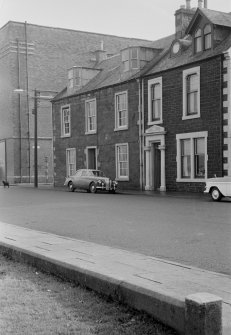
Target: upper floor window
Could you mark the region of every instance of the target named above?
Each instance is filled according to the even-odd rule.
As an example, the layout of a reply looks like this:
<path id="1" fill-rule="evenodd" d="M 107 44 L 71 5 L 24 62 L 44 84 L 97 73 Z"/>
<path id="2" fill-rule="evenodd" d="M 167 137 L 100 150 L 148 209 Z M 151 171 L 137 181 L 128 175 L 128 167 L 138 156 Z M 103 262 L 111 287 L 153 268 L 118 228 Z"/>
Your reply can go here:
<path id="1" fill-rule="evenodd" d="M 139 67 L 138 51 L 138 48 L 131 48 L 131 68 L 134 69 L 138 69 Z"/>
<path id="2" fill-rule="evenodd" d="M 197 68 L 194 68 L 183 71 L 183 119 L 187 119 L 196 118 L 200 117 L 200 67 L 195 67 Z"/>
<path id="3" fill-rule="evenodd" d="M 162 123 L 162 78 L 160 77 L 148 81 L 148 123 L 149 125 L 158 123 Z"/>
<path id="4" fill-rule="evenodd" d="M 115 96 L 115 130 L 120 130 L 127 129 L 128 127 L 128 116 L 127 97 L 127 92 L 120 92 L 122 93 L 117 93 Z"/>
<path id="5" fill-rule="evenodd" d="M 86 133 L 96 133 L 97 129 L 97 122 L 96 105 L 96 99 L 92 99 L 85 102 L 85 115 L 86 129 Z"/>
<path id="6" fill-rule="evenodd" d="M 68 70 L 68 86 L 69 88 L 73 88 L 80 85 L 81 83 L 81 69 L 76 67 L 74 67 Z"/>
<path id="7" fill-rule="evenodd" d="M 139 67 L 139 48 L 137 47 L 132 47 L 122 50 L 122 57 L 123 71 L 125 72 L 130 70 L 131 69 L 138 69 Z"/>
<path id="8" fill-rule="evenodd" d="M 196 31 L 195 36 L 195 50 L 196 54 L 197 52 L 201 52 L 202 50 L 202 32 L 200 28 Z"/>
<path id="9" fill-rule="evenodd" d="M 211 48 L 212 42 L 212 37 L 211 26 L 212 25 L 208 24 L 204 27 L 204 49 L 206 50 Z"/>
<path id="10" fill-rule="evenodd" d="M 65 106 L 61 108 L 61 135 L 62 137 L 66 137 L 70 136 L 71 131 L 70 126 L 70 106 Z"/>

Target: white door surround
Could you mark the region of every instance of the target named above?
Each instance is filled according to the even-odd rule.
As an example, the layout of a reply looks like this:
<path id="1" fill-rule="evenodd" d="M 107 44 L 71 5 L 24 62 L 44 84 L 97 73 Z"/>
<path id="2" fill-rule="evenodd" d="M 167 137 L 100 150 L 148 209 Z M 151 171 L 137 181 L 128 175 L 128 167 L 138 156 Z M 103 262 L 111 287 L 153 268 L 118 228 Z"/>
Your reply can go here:
<path id="1" fill-rule="evenodd" d="M 154 125 L 152 127 L 148 128 L 145 132 L 144 137 L 145 135 L 145 147 L 144 145 L 145 159 L 146 172 L 145 179 L 145 190 L 154 190 L 154 172 L 155 174 L 154 167 L 154 156 L 153 152 L 152 147 L 154 143 L 161 143 L 158 147 L 161 153 L 161 174 L 160 179 L 161 183 L 159 191 L 166 191 L 165 165 L 165 136 L 166 132 L 164 128 L 160 126 Z"/>

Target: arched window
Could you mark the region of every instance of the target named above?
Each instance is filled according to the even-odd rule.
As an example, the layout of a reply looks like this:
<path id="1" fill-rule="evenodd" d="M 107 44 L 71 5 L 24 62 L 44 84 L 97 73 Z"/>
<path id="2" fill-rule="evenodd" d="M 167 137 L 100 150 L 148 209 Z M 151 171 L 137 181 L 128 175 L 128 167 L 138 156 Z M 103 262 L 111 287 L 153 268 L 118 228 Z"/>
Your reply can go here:
<path id="1" fill-rule="evenodd" d="M 208 24 L 204 27 L 204 49 L 206 50 L 211 48 L 211 26 L 212 25 Z"/>
<path id="2" fill-rule="evenodd" d="M 195 40 L 194 38 L 195 44 L 195 52 L 198 53 L 196 52 L 201 52 L 202 50 L 202 33 L 200 28 L 196 31 L 195 36 Z"/>

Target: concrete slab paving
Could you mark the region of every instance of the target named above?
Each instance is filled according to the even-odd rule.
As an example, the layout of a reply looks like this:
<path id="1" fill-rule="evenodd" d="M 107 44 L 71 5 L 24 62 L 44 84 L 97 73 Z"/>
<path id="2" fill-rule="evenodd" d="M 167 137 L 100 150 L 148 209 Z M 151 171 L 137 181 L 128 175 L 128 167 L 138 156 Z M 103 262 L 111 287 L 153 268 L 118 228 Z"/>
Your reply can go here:
<path id="1" fill-rule="evenodd" d="M 183 334 L 184 330 L 184 318 L 185 298 L 190 295 L 202 292 L 212 294 L 222 298 L 222 313 L 223 335 L 231 335 L 231 280 L 230 276 L 225 275 L 157 258 L 97 244 L 38 231 L 0 222 L 0 250 L 12 250 L 25 259 L 27 254 L 32 264 L 32 259 L 37 259 L 36 263 L 51 271 L 64 272 L 65 276 L 71 275 L 72 279 L 76 278 L 79 283 L 103 293 L 111 295 L 136 308 L 146 311 Z"/>

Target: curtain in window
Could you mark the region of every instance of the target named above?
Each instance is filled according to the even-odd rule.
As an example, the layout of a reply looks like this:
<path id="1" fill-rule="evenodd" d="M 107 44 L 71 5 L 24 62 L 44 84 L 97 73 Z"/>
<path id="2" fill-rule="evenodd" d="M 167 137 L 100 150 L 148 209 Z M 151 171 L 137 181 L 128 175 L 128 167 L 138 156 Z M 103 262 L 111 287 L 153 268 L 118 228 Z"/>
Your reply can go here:
<path id="1" fill-rule="evenodd" d="M 63 109 L 63 127 L 64 135 L 66 135 L 70 133 L 70 112 L 68 108 L 64 108 L 66 109 Z"/>
<path id="2" fill-rule="evenodd" d="M 151 94 L 152 104 L 151 102 L 152 107 L 152 111 L 151 115 L 152 117 L 152 121 L 160 120 L 161 112 L 161 85 L 158 83 L 151 86 Z"/>
<path id="3" fill-rule="evenodd" d="M 195 50 L 196 54 L 197 52 L 201 52 L 202 50 L 202 33 L 201 29 L 198 29 L 195 35 Z"/>
<path id="4" fill-rule="evenodd" d="M 123 94 L 119 94 L 116 96 L 116 100 L 117 118 L 117 127 L 127 126 L 127 97 L 126 93 Z"/>
<path id="5" fill-rule="evenodd" d="M 187 77 L 187 115 L 197 114 L 198 112 L 198 95 L 199 79 L 197 74 L 192 74 L 188 76 Z"/>
<path id="6" fill-rule="evenodd" d="M 204 29 L 204 46 L 205 50 L 210 49 L 211 47 L 211 41 L 212 43 L 211 34 L 211 26 L 208 24 L 207 24 Z"/>
<path id="7" fill-rule="evenodd" d="M 67 175 L 69 176 L 74 175 L 76 168 L 76 150 L 74 149 L 67 149 Z"/>
<path id="8" fill-rule="evenodd" d="M 86 101 L 86 105 L 87 123 L 87 131 L 92 131 L 96 130 L 96 110 L 95 101 L 88 101 L 87 103 Z"/>
<path id="9" fill-rule="evenodd" d="M 186 140 L 181 140 L 181 177 L 184 178 L 190 178 L 191 176 L 191 140 L 189 139 L 184 139 Z"/>
<path id="10" fill-rule="evenodd" d="M 127 177 L 128 175 L 128 149 L 127 145 L 121 145 L 117 147 L 117 151 L 118 165 L 118 169 L 119 177 Z"/>
<path id="11" fill-rule="evenodd" d="M 194 167 L 195 178 L 204 178 L 205 176 L 205 139 L 203 138 L 198 138 L 194 139 L 194 163 L 195 169 Z"/>

